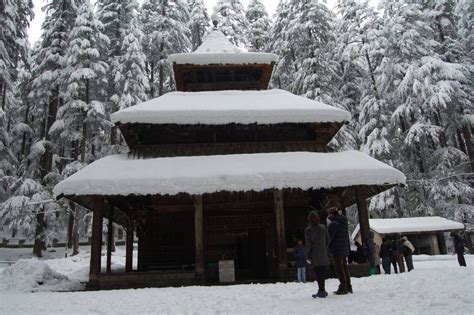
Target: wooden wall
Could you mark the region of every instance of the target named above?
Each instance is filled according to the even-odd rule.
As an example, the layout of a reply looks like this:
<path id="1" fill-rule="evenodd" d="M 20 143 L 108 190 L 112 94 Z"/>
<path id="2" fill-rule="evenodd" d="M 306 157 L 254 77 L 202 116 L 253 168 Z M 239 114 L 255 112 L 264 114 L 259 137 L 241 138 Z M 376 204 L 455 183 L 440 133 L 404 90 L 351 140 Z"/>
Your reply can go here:
<path id="1" fill-rule="evenodd" d="M 302 151 L 317 152 L 326 152 L 328 143 L 341 127 L 343 123 L 307 124 L 297 124 L 286 123 L 282 124 L 263 125 L 253 124 L 246 125 L 238 124 L 216 125 L 188 125 L 166 124 L 155 125 L 149 124 L 123 124 L 119 127 L 130 149 L 131 155 L 135 157 L 195 156 L 200 155 L 280 152 Z"/>

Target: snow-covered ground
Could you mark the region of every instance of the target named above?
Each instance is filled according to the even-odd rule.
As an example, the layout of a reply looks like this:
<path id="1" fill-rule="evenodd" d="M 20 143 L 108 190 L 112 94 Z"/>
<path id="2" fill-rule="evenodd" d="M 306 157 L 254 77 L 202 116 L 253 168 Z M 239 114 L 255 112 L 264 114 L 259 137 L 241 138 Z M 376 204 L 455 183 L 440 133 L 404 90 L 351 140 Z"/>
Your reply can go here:
<path id="1" fill-rule="evenodd" d="M 415 256 L 415 270 L 409 273 L 376 276 L 353 279 L 354 294 L 343 296 L 330 295 L 327 299 L 313 299 L 310 295 L 316 291 L 316 284 L 284 283 L 202 287 L 160 288 L 90 292 L 53 292 L 53 290 L 73 289 L 87 279 L 88 252 L 85 247 L 80 256 L 74 257 L 39 260 L 25 259 L 0 271 L 0 314 L 217 314 L 237 313 L 242 314 L 331 314 L 349 313 L 354 314 L 392 313 L 402 314 L 473 314 L 474 306 L 474 255 L 466 256 L 468 267 L 462 268 L 458 266 L 455 256 Z M 121 268 L 123 263 L 123 249 L 118 249 L 113 261 L 115 268 Z M 12 249 L 0 249 L 0 260 L 17 257 Z M 336 289 L 338 280 L 330 279 L 326 283 L 328 291 Z M 43 285 L 38 285 L 35 277 L 44 276 Z"/>

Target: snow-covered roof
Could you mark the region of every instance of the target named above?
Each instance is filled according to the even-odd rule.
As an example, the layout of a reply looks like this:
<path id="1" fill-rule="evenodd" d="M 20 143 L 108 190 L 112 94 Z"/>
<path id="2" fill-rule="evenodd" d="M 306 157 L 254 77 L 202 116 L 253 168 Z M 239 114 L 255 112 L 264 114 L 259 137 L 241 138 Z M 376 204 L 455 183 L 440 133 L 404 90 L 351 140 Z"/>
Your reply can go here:
<path id="1" fill-rule="evenodd" d="M 244 49 L 233 45 L 230 42 L 222 32 L 218 30 L 213 30 L 203 39 L 203 43 L 199 46 L 195 52 L 187 53 L 173 54 L 168 57 L 169 61 L 179 64 L 210 65 L 208 64 L 270 64 L 279 60 L 278 56 L 272 53 L 252 52 L 248 52 Z"/>
<path id="2" fill-rule="evenodd" d="M 246 124 L 257 123 L 261 124 L 290 123 L 342 122 L 350 120 L 350 113 L 346 111 L 281 90 L 273 90 L 247 91 L 172 92 L 162 96 L 111 114 L 111 120 L 115 123 L 139 123 L 162 124 L 168 123 L 185 124 L 220 124 L 237 123 Z"/>
<path id="3" fill-rule="evenodd" d="M 461 223 L 436 216 L 430 217 L 418 217 L 400 218 L 378 219 L 369 219 L 370 229 L 380 234 L 404 233 L 417 232 L 444 231 L 463 229 L 464 225 Z M 354 239 L 359 231 L 359 224 L 357 226 L 352 234 L 352 239 Z"/>
<path id="4" fill-rule="evenodd" d="M 180 193 L 197 194 L 211 193 L 221 191 L 261 191 L 274 188 L 278 189 L 289 188 L 311 189 L 365 185 L 404 184 L 406 180 L 404 174 L 397 170 L 358 151 L 348 151 L 336 153 L 320 153 L 300 152 L 248 154 L 138 159 L 129 158 L 128 155 L 114 155 L 103 158 L 89 165 L 55 186 L 53 191 L 55 196 L 66 195 L 175 195 Z"/>

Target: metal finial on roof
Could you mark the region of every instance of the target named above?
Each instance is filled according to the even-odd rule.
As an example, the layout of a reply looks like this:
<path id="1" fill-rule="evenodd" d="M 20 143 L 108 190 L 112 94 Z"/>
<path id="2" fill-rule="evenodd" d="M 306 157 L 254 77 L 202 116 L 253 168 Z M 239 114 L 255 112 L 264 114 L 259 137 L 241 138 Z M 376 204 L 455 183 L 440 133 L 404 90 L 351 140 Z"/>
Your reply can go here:
<path id="1" fill-rule="evenodd" d="M 215 13 L 211 15 L 211 19 L 214 26 L 214 28 L 212 29 L 216 30 L 218 29 L 219 17 L 216 13 Z"/>

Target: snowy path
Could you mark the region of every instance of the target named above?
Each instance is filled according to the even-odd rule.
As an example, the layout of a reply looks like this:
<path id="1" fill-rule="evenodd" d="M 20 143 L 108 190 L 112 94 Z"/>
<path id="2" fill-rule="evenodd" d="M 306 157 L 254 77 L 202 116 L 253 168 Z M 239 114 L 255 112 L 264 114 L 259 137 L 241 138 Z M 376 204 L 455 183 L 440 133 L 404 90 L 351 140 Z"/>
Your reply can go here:
<path id="1" fill-rule="evenodd" d="M 219 287 L 196 287 L 106 291 L 94 292 L 72 292 L 66 293 L 46 292 L 28 293 L 0 292 L 0 314 L 169 314 L 225 314 L 229 313 L 248 314 L 315 314 L 339 314 L 343 313 L 360 314 L 386 313 L 403 314 L 472 314 L 474 309 L 474 256 L 467 257 L 468 268 L 460 268 L 452 255 L 440 260 L 416 261 L 414 272 L 395 275 L 383 275 L 353 280 L 354 294 L 346 296 L 330 296 L 323 300 L 315 300 L 310 297 L 315 290 L 315 284 L 309 283 L 305 284 L 289 283 L 244 285 Z M 331 279 L 326 282 L 328 290 L 336 289 L 337 280 Z M 419 258 L 424 260 L 429 256 Z"/>

